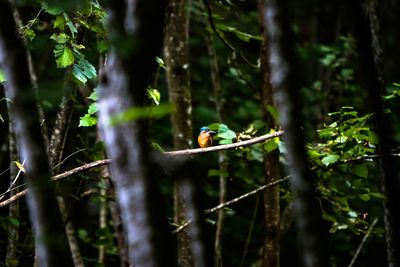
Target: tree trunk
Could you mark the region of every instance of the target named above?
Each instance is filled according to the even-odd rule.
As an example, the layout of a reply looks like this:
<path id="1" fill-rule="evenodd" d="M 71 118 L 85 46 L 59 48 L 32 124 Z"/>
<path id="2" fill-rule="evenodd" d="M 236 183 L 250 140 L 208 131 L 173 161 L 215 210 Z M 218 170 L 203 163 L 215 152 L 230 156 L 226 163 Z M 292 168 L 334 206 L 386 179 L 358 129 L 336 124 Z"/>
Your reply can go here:
<path id="1" fill-rule="evenodd" d="M 160 221 L 163 215 L 156 210 L 161 204 L 155 201 L 159 198 L 155 177 L 150 177 L 148 164 L 149 160 L 147 137 L 147 125 L 145 120 L 131 120 L 112 122 L 116 118 L 130 110 L 135 112 L 135 108 L 143 107 L 146 95 L 145 91 L 155 65 L 155 59 L 161 48 L 164 12 L 164 1 L 132 1 L 115 0 L 108 2 L 108 7 L 110 51 L 105 71 L 101 77 L 99 121 L 108 156 L 114 161 L 111 167 L 111 176 L 115 186 L 117 200 L 120 208 L 123 225 L 126 234 L 130 263 L 136 266 L 173 266 L 169 259 L 171 255 L 168 255 L 169 249 L 161 246 L 166 242 L 165 238 L 160 236 L 160 232 L 163 228 Z"/>
<path id="2" fill-rule="evenodd" d="M 280 263 L 280 199 L 279 186 L 275 186 L 265 190 L 263 195 L 264 197 L 264 234 L 265 232 L 263 250 L 263 266 L 268 267 L 279 267 Z M 274 129 L 276 124 L 272 115 L 268 110 L 268 107 L 274 106 L 274 102 L 273 98 L 274 94 L 274 89 L 271 85 L 270 80 L 270 71 L 268 61 L 268 41 L 265 30 L 262 23 L 265 20 L 263 11 L 265 8 L 263 0 L 259 0 L 259 9 L 261 20 L 261 26 L 263 38 L 261 45 L 261 65 L 262 83 L 260 95 L 261 95 L 261 109 L 262 115 L 268 129 Z M 264 170 L 265 184 L 272 183 L 280 179 L 279 162 L 279 150 L 277 149 L 269 153 L 264 151 Z"/>
<path id="3" fill-rule="evenodd" d="M 16 139 L 14 120 L 10 111 L 8 115 L 9 123 L 9 148 L 10 170 L 10 186 L 18 186 L 21 182 L 18 180 L 14 180 L 18 178 L 18 170 L 17 166 L 12 161 L 20 161 L 18 154 L 17 140 Z M 8 237 L 5 262 L 7 266 L 16 266 L 18 262 L 17 261 L 18 244 L 19 234 L 19 225 L 10 224 L 8 227 Z M 11 218 L 20 219 L 20 215 L 19 200 L 9 205 L 9 212 L 8 214 Z M 18 190 L 14 191 L 14 190 L 10 192 L 10 196 L 12 196 L 19 192 Z M 11 103 L 7 103 L 9 112 Z"/>
<path id="4" fill-rule="evenodd" d="M 169 96 L 170 101 L 174 107 L 174 111 L 171 116 L 172 128 L 174 147 L 177 150 L 193 148 L 192 104 L 190 82 L 189 53 L 188 41 L 189 17 L 184 7 L 190 7 L 185 4 L 186 0 L 170 0 L 167 10 L 167 16 L 165 28 L 164 49 L 164 55 L 166 67 L 166 74 Z M 194 266 L 194 261 L 188 232 L 186 230 L 178 233 L 178 262 L 180 266 L 185 267 Z M 174 210 L 175 208 L 174 222 L 178 225 L 183 224 L 187 219 L 185 215 L 186 203 L 180 193 L 179 183 L 176 182 L 174 192 Z"/>
<path id="5" fill-rule="evenodd" d="M 221 85 L 219 75 L 219 68 L 218 59 L 215 48 L 213 35 L 207 31 L 206 36 L 206 42 L 208 54 L 210 62 L 211 81 L 212 83 L 214 98 L 218 122 L 224 122 L 223 115 L 224 114 L 223 107 L 223 100 L 221 94 Z M 218 211 L 218 215 L 216 225 L 216 230 L 214 246 L 214 262 L 216 267 L 223 266 L 222 251 L 222 234 L 224 226 L 224 221 L 225 211 L 222 209 Z M 225 203 L 226 189 L 226 175 L 227 171 L 226 152 L 221 150 L 218 154 L 218 158 L 219 168 L 221 172 L 219 176 L 219 204 Z M 209 24 L 207 20 L 206 24 Z"/>
<path id="6" fill-rule="evenodd" d="M 321 235 L 321 212 L 314 194 L 315 190 L 315 185 L 310 172 L 307 167 L 308 164 L 303 131 L 301 129 L 301 104 L 298 97 L 300 88 L 296 83 L 294 59 L 293 42 L 288 16 L 287 1 L 265 0 L 263 13 L 264 21 L 263 23 L 267 33 L 269 62 L 271 72 L 270 77 L 271 84 L 276 92 L 274 96 L 279 112 L 281 125 L 285 133 L 284 139 L 287 151 L 286 155 L 288 164 L 287 167 L 288 171 L 291 175 L 291 186 L 294 197 L 294 207 L 298 231 L 298 243 L 300 251 L 301 259 L 305 266 L 328 266 L 326 258 L 323 254 L 323 241 Z"/>
<path id="7" fill-rule="evenodd" d="M 7 79 L 6 96 L 12 101 L 11 110 L 12 115 L 15 121 L 15 130 L 19 147 L 20 154 L 22 159 L 26 160 L 25 167 L 29 190 L 27 197 L 27 201 L 31 219 L 34 230 L 39 262 L 42 266 L 57 266 L 63 264 L 72 264 L 69 255 L 67 242 L 62 230 L 62 223 L 57 205 L 54 196 L 54 190 L 50 182 L 49 169 L 46 152 L 43 141 L 39 122 L 39 118 L 35 96 L 32 89 L 32 85 L 29 72 L 26 52 L 23 44 L 16 32 L 16 26 L 9 6 L 3 0 L 0 4 L 0 64 L 4 71 Z"/>
<path id="8" fill-rule="evenodd" d="M 70 79 L 71 71 L 67 70 L 65 74 L 64 93 L 59 107 L 49 143 L 49 152 L 50 172 L 52 176 L 57 175 L 59 172 L 61 159 L 64 151 L 64 142 L 66 138 L 68 130 L 68 126 L 70 122 L 73 109 L 73 104 L 70 98 L 73 90 Z M 65 231 L 68 241 L 70 250 L 75 267 L 80 267 L 84 266 L 82 255 L 81 255 L 75 229 L 71 221 L 68 212 L 68 207 L 63 196 L 58 194 L 57 199 L 58 204 L 65 227 Z M 61 190 L 57 190 L 62 194 Z"/>
<path id="9" fill-rule="evenodd" d="M 352 17 L 352 21 L 356 21 L 354 28 L 355 35 L 359 51 L 359 69 L 362 82 L 366 89 L 368 90 L 370 102 L 373 109 L 377 134 L 379 141 L 378 150 L 381 156 L 380 161 L 382 191 L 386 197 L 384 201 L 384 215 L 388 264 L 390 266 L 400 266 L 400 203 L 398 200 L 398 194 L 400 191 L 400 180 L 398 174 L 398 161 L 390 155 L 392 147 L 395 147 L 392 135 L 392 128 L 390 123 L 385 115 L 382 98 L 385 93 L 385 85 L 381 63 L 382 57 L 382 53 L 379 41 L 379 21 L 377 17 L 377 2 L 373 0 L 366 0 L 359 2 L 351 2 L 349 10 Z"/>

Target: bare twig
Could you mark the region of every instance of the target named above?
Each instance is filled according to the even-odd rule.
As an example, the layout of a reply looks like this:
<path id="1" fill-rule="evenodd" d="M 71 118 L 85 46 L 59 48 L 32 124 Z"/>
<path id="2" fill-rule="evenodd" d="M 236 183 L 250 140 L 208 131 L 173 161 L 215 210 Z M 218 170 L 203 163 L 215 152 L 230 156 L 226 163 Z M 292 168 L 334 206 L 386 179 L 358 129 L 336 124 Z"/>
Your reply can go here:
<path id="1" fill-rule="evenodd" d="M 204 213 L 207 214 L 213 213 L 218 211 L 224 208 L 240 201 L 251 196 L 263 191 L 264 190 L 268 188 L 272 187 L 289 180 L 289 177 L 286 177 L 271 183 L 261 186 L 252 191 L 226 202 L 219 205 L 210 209 L 205 210 Z M 191 222 L 191 220 L 188 220 L 183 224 L 173 231 L 173 235 L 181 231 L 188 226 Z"/>
<path id="2" fill-rule="evenodd" d="M 100 160 L 86 164 L 60 174 L 52 177 L 50 181 L 58 181 L 62 179 L 78 173 L 95 167 L 111 163 L 111 159 L 102 159 L 104 160 Z M 28 189 L 26 189 L 22 191 L 2 202 L 0 202 L 0 207 L 3 207 L 8 205 L 14 202 L 18 199 L 23 196 L 27 193 Z"/>
<path id="3" fill-rule="evenodd" d="M 376 217 L 370 226 L 364 237 L 358 247 L 348 267 L 352 267 L 354 265 L 355 261 L 360 253 L 362 248 L 366 242 L 373 229 L 378 221 L 378 217 L 377 219 Z"/>
<path id="4" fill-rule="evenodd" d="M 190 149 L 174 151 L 166 152 L 164 152 L 164 154 L 172 156 L 189 155 L 208 152 L 226 150 L 240 147 L 247 146 L 262 142 L 273 138 L 278 137 L 284 134 L 284 131 L 277 131 L 277 132 L 260 136 L 252 139 L 231 144 L 214 146 L 205 148 Z"/>

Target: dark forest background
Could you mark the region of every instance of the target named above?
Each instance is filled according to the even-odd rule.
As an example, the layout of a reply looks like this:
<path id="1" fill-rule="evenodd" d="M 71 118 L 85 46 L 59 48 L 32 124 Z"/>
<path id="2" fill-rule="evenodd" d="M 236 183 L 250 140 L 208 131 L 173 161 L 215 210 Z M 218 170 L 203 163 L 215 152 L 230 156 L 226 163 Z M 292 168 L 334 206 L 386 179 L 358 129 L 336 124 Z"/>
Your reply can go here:
<path id="1" fill-rule="evenodd" d="M 397 16 L 400 12 L 400 4 L 394 0 L 325 1 L 313 0 L 217 0 L 123 1 L 0 0 L 0 266 L 335 266 L 400 266 L 400 258 L 399 145 L 400 79 L 398 66 L 400 35 Z M 198 131 L 204 125 L 217 132 L 211 149 L 196 150 Z M 253 144 L 237 144 L 253 139 Z"/>

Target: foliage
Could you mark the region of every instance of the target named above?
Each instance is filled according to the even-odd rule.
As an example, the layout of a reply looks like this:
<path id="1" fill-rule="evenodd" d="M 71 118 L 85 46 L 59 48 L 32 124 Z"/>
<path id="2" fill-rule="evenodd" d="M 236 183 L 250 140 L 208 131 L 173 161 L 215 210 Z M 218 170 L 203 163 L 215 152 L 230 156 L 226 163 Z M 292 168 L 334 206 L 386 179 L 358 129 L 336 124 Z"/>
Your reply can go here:
<path id="1" fill-rule="evenodd" d="M 379 170 L 375 167 L 377 139 L 370 125 L 373 116 L 365 102 L 365 93 L 356 74 L 357 46 L 353 36 L 341 27 L 333 41 L 320 43 L 316 35 L 307 40 L 309 35 L 318 32 L 307 11 L 295 8 L 295 27 L 298 36 L 297 53 L 301 61 L 296 67 L 305 77 L 297 78 L 303 83 L 302 96 L 304 107 L 301 111 L 305 116 L 304 131 L 309 140 L 308 146 L 309 166 L 317 182 L 317 195 L 325 221 L 330 231 L 331 254 L 338 267 L 352 254 L 373 218 L 382 216 L 381 202 L 384 196 L 379 192 Z M 204 125 L 217 132 L 214 144 L 228 144 L 252 138 L 265 133 L 274 133 L 277 129 L 269 129 L 261 119 L 259 90 L 261 86 L 259 15 L 252 1 L 206 1 L 210 6 L 213 26 L 203 1 L 194 0 L 192 10 L 190 36 L 190 58 L 194 129 Z M 97 115 L 99 110 L 96 67 L 107 63 L 108 39 L 105 28 L 106 12 L 96 0 L 76 1 L 31 1 L 21 12 L 25 25 L 18 31 L 26 37 L 41 84 L 39 96 L 47 96 L 41 102 L 45 108 L 46 117 L 51 129 L 65 82 L 72 79 L 78 94 L 71 96 L 75 106 L 68 136 L 65 140 L 65 155 L 71 155 L 62 161 L 61 168 L 66 170 L 104 157 L 104 148 L 96 135 Z M 227 201 L 264 185 L 264 152 L 280 152 L 280 164 L 285 165 L 285 143 L 277 137 L 263 143 L 226 152 L 224 168 L 220 168 L 215 154 L 194 157 L 193 179 L 199 182 L 204 197 L 203 203 L 207 208 L 218 204 L 219 176 L 225 177 L 227 184 Z M 99 173 L 89 171 L 84 175 L 78 175 L 58 185 L 71 198 L 71 219 L 77 226 L 82 251 L 88 264 L 94 264 L 98 249 L 104 245 L 110 262 L 117 261 L 117 244 L 110 216 L 105 228 L 98 228 L 98 215 L 99 199 L 109 202 L 116 200 L 110 187 L 105 196 L 99 196 Z M 248 198 L 226 209 L 226 221 L 223 232 L 224 246 L 222 253 L 226 266 L 234 266 L 244 257 L 244 267 L 258 262 L 263 241 L 263 215 L 257 208 L 255 198 Z M 164 71 L 166 67 L 161 55 L 154 59 L 159 68 L 154 75 L 154 83 L 147 87 L 148 104 L 143 107 L 136 107 L 114 115 L 109 122 L 111 126 L 145 118 L 149 120 L 149 142 L 155 150 L 165 151 L 172 143 L 169 115 L 175 109 L 168 104 Z M 214 94 L 206 38 L 211 38 L 219 69 L 220 93 Z M 159 170 L 156 175 L 164 178 L 159 186 L 165 197 L 169 217 L 173 217 L 172 184 L 169 175 Z M 0 215 L 1 240 L 7 240 L 7 228 L 11 225 L 28 227 L 26 217 L 16 218 Z M 383 97 L 393 118 L 398 112 L 397 102 L 400 96 L 400 84 L 395 83 L 391 92 Z M 293 234 L 291 230 L 282 239 L 282 262 L 289 260 L 285 253 L 293 255 Z M 281 202 L 283 209 L 293 200 L 288 184 L 280 184 Z M 374 238 L 371 248 L 382 247 L 382 224 L 373 231 Z M 33 244 L 21 244 L 21 256 L 31 258 Z M 215 106 L 216 100 L 221 103 L 223 121 L 218 121 Z M 249 254 L 243 255 L 242 243 L 250 235 Z M 269 105 L 266 109 L 277 119 L 277 108 Z M 95 193 L 85 199 L 80 196 L 84 190 Z M 208 214 L 207 221 L 216 222 L 215 214 Z M 7 79 L 0 68 L 0 84 Z M 253 211 L 256 215 L 256 224 L 250 225 Z M 214 233 L 214 226 L 210 225 L 209 236 Z M 297 264 L 294 259 L 287 267 Z M 3 162 L 3 170 L 10 165 Z M 312 16 L 316 21 L 321 16 Z"/>
<path id="2" fill-rule="evenodd" d="M 368 121 L 372 116 L 372 114 L 367 114 L 363 116 L 359 116 L 357 111 L 352 107 L 342 107 L 339 111 L 328 114 L 331 119 L 331 123 L 318 131 L 319 136 L 323 142 L 310 146 L 308 152 L 311 162 L 316 169 L 315 172 L 319 179 L 318 188 L 322 202 L 324 212 L 322 217 L 332 223 L 331 232 L 333 233 L 338 230 L 349 229 L 357 233 L 364 232 L 368 226 L 367 217 L 369 213 L 367 202 L 379 201 L 383 199 L 383 195 L 378 190 L 376 182 L 371 181 L 372 176 L 369 174 L 369 170 L 372 166 L 372 160 L 376 154 L 376 149 L 377 139 L 376 135 L 367 125 Z M 362 207 L 360 210 L 355 207 Z M 361 201 L 366 203 L 358 203 Z"/>

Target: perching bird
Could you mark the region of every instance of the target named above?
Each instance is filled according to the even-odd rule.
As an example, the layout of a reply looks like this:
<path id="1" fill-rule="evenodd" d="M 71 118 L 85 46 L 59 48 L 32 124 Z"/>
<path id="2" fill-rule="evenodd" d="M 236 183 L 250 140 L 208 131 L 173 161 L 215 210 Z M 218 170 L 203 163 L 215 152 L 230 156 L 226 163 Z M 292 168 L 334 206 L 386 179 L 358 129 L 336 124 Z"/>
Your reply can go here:
<path id="1" fill-rule="evenodd" d="M 214 131 L 211 131 L 208 127 L 204 126 L 200 128 L 200 132 L 198 138 L 198 143 L 201 148 L 212 146 L 213 142 L 213 138 L 212 137 L 216 134 L 218 134 Z"/>

